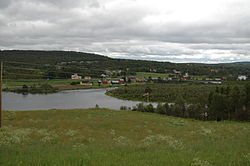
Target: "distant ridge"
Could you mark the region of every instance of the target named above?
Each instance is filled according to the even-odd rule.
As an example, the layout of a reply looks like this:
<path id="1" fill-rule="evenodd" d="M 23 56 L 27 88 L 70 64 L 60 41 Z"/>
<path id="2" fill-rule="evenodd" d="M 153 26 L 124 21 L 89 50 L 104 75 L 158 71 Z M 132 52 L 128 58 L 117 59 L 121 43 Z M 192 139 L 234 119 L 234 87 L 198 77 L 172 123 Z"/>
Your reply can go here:
<path id="1" fill-rule="evenodd" d="M 196 63 L 180 63 L 164 62 L 145 60 L 119 59 L 112 58 L 105 56 L 92 53 L 79 52 L 71 51 L 61 51 L 53 50 L 55 51 L 43 50 L 0 50 L 0 61 L 4 61 L 6 63 L 5 66 L 6 72 L 19 73 L 21 74 L 26 72 L 29 74 L 27 71 L 16 70 L 12 69 L 14 65 L 28 68 L 35 64 L 41 66 L 36 68 L 44 75 L 48 74 L 48 70 L 52 70 L 57 72 L 54 76 L 69 78 L 69 75 L 62 74 L 63 72 L 74 73 L 79 73 L 82 75 L 89 75 L 95 77 L 99 77 L 103 73 L 113 71 L 122 71 L 122 73 L 117 73 L 120 75 L 133 75 L 137 72 L 146 72 L 169 73 L 173 73 L 174 70 L 177 70 L 184 74 L 187 73 L 191 75 L 205 75 L 209 77 L 229 77 L 235 78 L 239 75 L 245 75 L 250 76 L 250 61 L 241 62 L 225 63 L 214 64 Z M 27 65 L 19 65 L 15 64 L 16 62 L 27 63 Z"/>
<path id="2" fill-rule="evenodd" d="M 243 61 L 241 62 L 232 62 L 235 64 L 250 64 L 250 61 Z"/>
<path id="3" fill-rule="evenodd" d="M 145 60 L 126 59 L 118 58 L 112 58 L 107 56 L 94 53 L 85 52 L 73 51 L 55 50 L 0 50 L 0 55 L 8 54 L 10 56 L 17 55 L 21 56 L 20 55 L 24 56 L 32 54 L 34 56 L 56 56 L 68 54 L 66 55 L 71 56 L 82 56 L 91 58 L 95 58 L 99 57 L 101 59 L 116 59 L 123 60 L 142 61 L 147 61 L 163 63 L 182 64 L 200 65 L 201 64 L 207 65 L 211 65 L 230 64 L 250 64 L 250 61 L 231 62 L 227 63 L 211 63 L 213 64 L 207 63 L 191 62 L 183 63 L 171 62 L 163 61 Z"/>

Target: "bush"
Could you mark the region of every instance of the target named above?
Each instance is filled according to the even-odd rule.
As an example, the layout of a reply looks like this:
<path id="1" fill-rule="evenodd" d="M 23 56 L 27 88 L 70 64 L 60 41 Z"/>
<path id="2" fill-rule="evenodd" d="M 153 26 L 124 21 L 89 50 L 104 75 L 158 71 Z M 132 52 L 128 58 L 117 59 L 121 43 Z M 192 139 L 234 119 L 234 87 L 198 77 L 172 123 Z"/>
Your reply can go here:
<path id="1" fill-rule="evenodd" d="M 148 106 L 147 104 L 144 110 L 147 112 L 154 112 L 154 108 L 152 104 L 148 104 Z"/>
<path id="2" fill-rule="evenodd" d="M 156 113 L 162 114 L 166 114 L 166 110 L 164 106 L 165 105 L 163 105 L 160 103 L 159 103 L 156 108 Z"/>
<path id="3" fill-rule="evenodd" d="M 138 105 L 137 103 L 136 110 L 140 112 L 145 112 L 145 109 L 143 103 L 139 103 Z"/>
<path id="4" fill-rule="evenodd" d="M 23 85 L 23 87 L 19 89 L 10 90 L 13 91 L 11 92 L 26 94 L 30 93 L 32 94 L 43 93 L 41 94 L 53 93 L 58 92 L 58 89 L 48 84 L 42 84 L 41 86 L 37 86 L 33 85 L 30 87 L 26 86 L 28 85 Z"/>
<path id="5" fill-rule="evenodd" d="M 128 107 L 126 106 L 122 106 L 121 105 L 120 110 L 128 110 Z"/>
<path id="6" fill-rule="evenodd" d="M 71 82 L 70 85 L 79 85 L 81 83 L 79 82 Z"/>

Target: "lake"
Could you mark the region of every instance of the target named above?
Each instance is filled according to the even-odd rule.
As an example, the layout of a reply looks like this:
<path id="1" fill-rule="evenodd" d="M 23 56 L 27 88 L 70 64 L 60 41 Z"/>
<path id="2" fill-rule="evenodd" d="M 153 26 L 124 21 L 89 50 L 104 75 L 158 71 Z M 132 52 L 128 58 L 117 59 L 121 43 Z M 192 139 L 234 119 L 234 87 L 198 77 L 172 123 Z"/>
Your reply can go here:
<path id="1" fill-rule="evenodd" d="M 3 110 L 15 110 L 19 111 L 24 110 L 37 110 L 60 109 L 75 109 L 94 108 L 97 103 L 99 107 L 119 110 L 121 105 L 122 106 L 132 107 L 141 102 L 130 101 L 126 100 L 122 100 L 112 97 L 105 95 L 106 89 L 89 89 L 87 90 L 70 90 L 57 93 L 49 94 L 30 94 L 26 95 L 9 92 L 3 92 Z"/>

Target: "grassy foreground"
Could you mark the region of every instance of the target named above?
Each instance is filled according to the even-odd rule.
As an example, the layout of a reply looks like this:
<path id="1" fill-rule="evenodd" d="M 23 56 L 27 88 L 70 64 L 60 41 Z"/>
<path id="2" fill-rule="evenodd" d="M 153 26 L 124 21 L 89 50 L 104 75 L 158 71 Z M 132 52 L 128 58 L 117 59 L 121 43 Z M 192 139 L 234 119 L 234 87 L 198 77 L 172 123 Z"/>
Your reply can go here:
<path id="1" fill-rule="evenodd" d="M 228 122 L 207 122 L 163 116 L 156 114 L 136 112 L 129 112 L 115 111 L 103 109 L 89 109 L 85 110 L 56 110 L 42 111 L 4 112 L 5 119 L 4 122 L 5 127 L 0 130 L 0 165 L 8 166 L 82 166 L 178 166 L 250 166 L 250 123 Z"/>

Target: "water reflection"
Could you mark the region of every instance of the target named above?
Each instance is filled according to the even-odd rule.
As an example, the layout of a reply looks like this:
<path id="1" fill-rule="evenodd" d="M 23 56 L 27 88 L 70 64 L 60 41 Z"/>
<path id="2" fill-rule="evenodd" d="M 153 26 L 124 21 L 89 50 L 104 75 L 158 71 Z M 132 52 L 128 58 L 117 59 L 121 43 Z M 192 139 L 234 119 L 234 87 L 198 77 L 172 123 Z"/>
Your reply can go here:
<path id="1" fill-rule="evenodd" d="M 59 109 L 63 109 L 86 108 L 92 108 L 96 106 L 113 109 L 120 109 L 120 106 L 132 107 L 139 103 L 139 102 L 130 101 L 117 99 L 109 96 L 105 95 L 106 89 L 92 89 L 90 90 L 72 90 L 51 94 L 31 94 L 25 95 L 7 92 L 3 92 L 3 110 L 36 110 Z"/>

